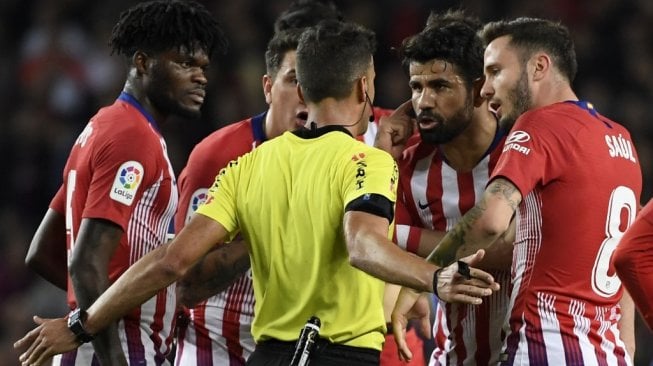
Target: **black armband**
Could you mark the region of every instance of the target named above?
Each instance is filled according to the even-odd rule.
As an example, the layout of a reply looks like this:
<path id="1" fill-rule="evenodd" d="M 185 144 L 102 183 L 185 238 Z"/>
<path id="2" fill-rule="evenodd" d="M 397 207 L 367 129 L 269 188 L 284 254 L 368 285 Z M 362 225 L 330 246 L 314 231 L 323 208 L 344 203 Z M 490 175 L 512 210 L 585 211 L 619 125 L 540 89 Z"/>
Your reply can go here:
<path id="1" fill-rule="evenodd" d="M 379 194 L 365 194 L 348 203 L 345 208 L 345 212 L 352 211 L 360 211 L 368 213 L 388 219 L 389 222 L 392 222 L 394 218 L 394 203 L 384 196 Z"/>

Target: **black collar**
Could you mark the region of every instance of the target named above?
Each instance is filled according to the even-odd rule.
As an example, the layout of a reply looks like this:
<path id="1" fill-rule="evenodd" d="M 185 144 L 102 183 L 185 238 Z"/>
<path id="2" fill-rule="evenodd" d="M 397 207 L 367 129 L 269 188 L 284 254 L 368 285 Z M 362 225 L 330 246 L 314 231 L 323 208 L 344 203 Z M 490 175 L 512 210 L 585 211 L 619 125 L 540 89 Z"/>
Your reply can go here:
<path id="1" fill-rule="evenodd" d="M 340 125 L 328 125 L 318 128 L 316 126 L 315 122 L 310 122 L 311 128 L 302 128 L 292 131 L 292 133 L 301 138 L 307 139 L 316 138 L 330 132 L 337 131 L 343 132 L 352 137 L 354 136 L 344 127 Z"/>

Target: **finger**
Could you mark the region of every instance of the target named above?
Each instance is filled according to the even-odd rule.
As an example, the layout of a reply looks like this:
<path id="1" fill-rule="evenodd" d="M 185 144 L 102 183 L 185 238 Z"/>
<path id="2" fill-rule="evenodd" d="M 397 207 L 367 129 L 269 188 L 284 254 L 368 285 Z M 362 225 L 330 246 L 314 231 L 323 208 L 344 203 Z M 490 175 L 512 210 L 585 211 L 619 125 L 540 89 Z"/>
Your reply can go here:
<path id="1" fill-rule="evenodd" d="M 412 358 L 412 354 L 409 349 L 407 345 L 406 338 L 406 325 L 408 320 L 404 317 L 392 317 L 393 334 L 399 353 L 400 359 L 409 360 Z"/>
<path id="2" fill-rule="evenodd" d="M 490 295 L 494 292 L 489 288 L 485 288 L 462 284 L 452 286 L 452 294 L 460 293 L 468 295 L 475 297 L 485 297 Z"/>
<path id="3" fill-rule="evenodd" d="M 470 274 L 473 279 L 476 279 L 484 282 L 492 287 L 496 287 L 494 285 L 498 285 L 493 277 L 490 273 L 484 271 L 477 268 L 470 268 Z"/>
<path id="4" fill-rule="evenodd" d="M 451 294 L 449 303 L 450 302 L 460 303 L 474 305 L 478 305 L 482 304 L 483 300 L 479 297 L 471 296 L 467 294 L 463 293 L 457 293 L 455 294 Z"/>
<path id="5" fill-rule="evenodd" d="M 431 325 L 429 317 L 425 316 L 425 317 L 420 318 L 420 331 L 422 335 L 428 339 L 432 339 L 431 329 Z"/>
<path id="6" fill-rule="evenodd" d="M 471 265 L 469 266 L 473 266 L 480 262 L 483 258 L 485 254 L 485 252 L 483 249 L 479 249 L 477 252 L 471 255 L 462 258 L 459 260 Z"/>
<path id="7" fill-rule="evenodd" d="M 393 113 L 394 114 L 405 116 L 411 116 L 412 119 L 412 117 L 410 112 L 413 110 L 412 102 L 413 101 L 409 99 L 401 104 L 399 107 L 397 107 Z"/>
<path id="8" fill-rule="evenodd" d="M 481 288 L 486 288 L 495 291 L 495 283 L 493 282 L 488 283 L 485 279 L 481 279 L 472 277 L 472 279 L 468 280 L 463 279 L 462 276 L 458 276 L 455 278 L 460 279 L 458 283 L 466 285 L 473 286 Z"/>
<path id="9" fill-rule="evenodd" d="M 40 342 L 38 335 L 41 333 L 37 331 L 40 328 L 36 328 L 28 333 L 29 334 L 20 341 L 24 341 L 21 346 L 25 346 L 27 341 L 31 342 L 28 347 L 19 358 L 22 361 L 26 360 L 31 354 L 38 345 Z"/>

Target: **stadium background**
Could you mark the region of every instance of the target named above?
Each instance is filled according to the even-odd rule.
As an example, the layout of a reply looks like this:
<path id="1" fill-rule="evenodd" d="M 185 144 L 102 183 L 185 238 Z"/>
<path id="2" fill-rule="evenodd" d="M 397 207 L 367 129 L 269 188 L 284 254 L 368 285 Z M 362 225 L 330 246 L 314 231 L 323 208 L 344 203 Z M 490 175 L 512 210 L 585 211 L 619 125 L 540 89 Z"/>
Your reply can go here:
<path id="1" fill-rule="evenodd" d="M 109 55 L 107 44 L 111 29 L 120 11 L 136 2 L 132 0 L 95 1 L 73 0 L 1 0 L 0 5 L 0 94 L 0 150 L 3 188 L 0 192 L 0 349 L 0 366 L 18 364 L 11 343 L 32 327 L 31 315 L 59 316 L 66 311 L 63 294 L 26 269 L 23 262 L 31 237 L 61 181 L 61 173 L 70 146 L 89 118 L 100 106 L 111 103 L 122 87 L 125 69 L 120 59 Z M 629 127 L 633 135 L 644 172 L 643 204 L 650 199 L 652 190 L 653 127 L 653 2 L 649 0 L 492 0 L 401 0 L 363 0 L 353 1 L 335 0 L 347 19 L 361 23 L 377 32 L 379 47 L 376 57 L 376 105 L 393 108 L 409 97 L 406 75 L 392 49 L 400 44 L 403 38 L 418 31 L 423 25 L 431 9 L 440 10 L 461 6 L 485 21 L 518 16 L 537 16 L 560 20 L 568 26 L 576 42 L 579 70 L 574 86 L 580 98 L 593 102 L 599 111 Z M 163 126 L 174 168 L 179 173 L 193 145 L 214 129 L 266 110 L 260 80 L 264 70 L 264 49 L 271 35 L 273 19 L 288 6 L 289 1 L 239 0 L 203 0 L 225 28 L 230 41 L 228 54 L 214 59 L 210 76 L 210 84 L 202 121 L 172 121 Z M 638 340 L 637 365 L 653 365 L 653 337 L 639 321 L 637 325 Z"/>

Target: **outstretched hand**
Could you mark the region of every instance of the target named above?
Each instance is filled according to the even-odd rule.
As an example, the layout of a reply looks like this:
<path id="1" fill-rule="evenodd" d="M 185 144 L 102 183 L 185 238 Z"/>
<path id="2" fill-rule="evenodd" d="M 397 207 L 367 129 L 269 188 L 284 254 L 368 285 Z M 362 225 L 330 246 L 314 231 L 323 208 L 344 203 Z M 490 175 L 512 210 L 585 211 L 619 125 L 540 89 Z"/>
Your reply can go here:
<path id="1" fill-rule="evenodd" d="M 52 356 L 76 349 L 80 345 L 74 334 L 69 330 L 66 318 L 48 319 L 43 319 L 34 315 L 34 321 L 38 326 L 29 332 L 21 339 L 14 343 L 14 348 L 20 351 L 25 350 L 19 357 L 22 366 L 38 366 L 49 360 Z"/>
<path id="2" fill-rule="evenodd" d="M 499 285 L 490 274 L 476 268 L 471 267 L 481 261 L 485 253 L 484 250 L 479 250 L 475 254 L 462 258 L 461 261 L 468 264 L 468 273 L 461 268 L 457 262 L 445 267 L 439 272 L 437 284 L 437 293 L 440 299 L 446 302 L 450 302 L 477 305 L 482 304 L 482 297 L 486 297 L 499 290 Z M 400 292 L 391 316 L 394 335 L 399 351 L 399 359 L 409 362 L 412 358 L 412 353 L 406 344 L 406 328 L 409 320 L 418 319 L 423 334 L 430 334 L 430 326 L 429 315 L 430 309 L 428 298 L 413 289 L 403 287 Z"/>
<path id="3" fill-rule="evenodd" d="M 400 157 L 408 140 L 413 134 L 415 122 L 414 114 L 411 101 L 409 100 L 400 105 L 395 111 L 388 116 L 381 117 L 379 124 L 374 146 L 391 154 L 396 160 Z"/>

